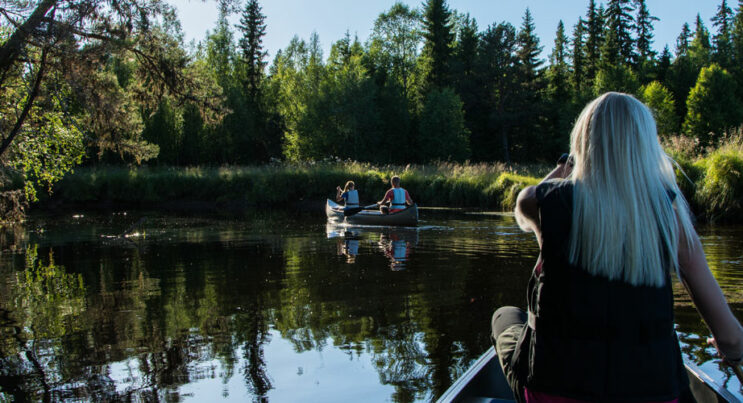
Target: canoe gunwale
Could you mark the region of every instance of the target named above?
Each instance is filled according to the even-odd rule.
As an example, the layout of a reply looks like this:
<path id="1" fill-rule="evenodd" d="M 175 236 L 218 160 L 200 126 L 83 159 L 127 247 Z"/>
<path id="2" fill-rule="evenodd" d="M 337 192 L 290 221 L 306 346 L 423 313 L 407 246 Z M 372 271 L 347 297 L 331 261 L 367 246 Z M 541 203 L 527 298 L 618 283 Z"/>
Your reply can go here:
<path id="1" fill-rule="evenodd" d="M 417 205 L 413 205 L 401 211 L 388 214 L 383 214 L 377 210 L 363 210 L 351 216 L 344 216 L 343 211 L 343 207 L 327 198 L 326 207 L 326 214 L 329 219 L 337 221 L 344 221 L 350 224 L 365 225 L 398 226 L 408 226 L 413 227 L 418 225 L 418 214 Z"/>

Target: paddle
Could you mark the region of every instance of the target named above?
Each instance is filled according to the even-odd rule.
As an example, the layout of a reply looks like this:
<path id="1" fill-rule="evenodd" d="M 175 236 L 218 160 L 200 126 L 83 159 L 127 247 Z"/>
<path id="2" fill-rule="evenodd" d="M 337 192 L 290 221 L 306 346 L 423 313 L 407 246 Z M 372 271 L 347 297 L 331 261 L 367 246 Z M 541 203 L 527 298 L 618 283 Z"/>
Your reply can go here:
<path id="1" fill-rule="evenodd" d="M 344 209 L 344 216 L 351 216 L 356 214 L 360 212 L 361 211 L 371 209 L 375 209 L 377 208 L 377 204 L 373 204 L 371 205 L 353 208 Z"/>

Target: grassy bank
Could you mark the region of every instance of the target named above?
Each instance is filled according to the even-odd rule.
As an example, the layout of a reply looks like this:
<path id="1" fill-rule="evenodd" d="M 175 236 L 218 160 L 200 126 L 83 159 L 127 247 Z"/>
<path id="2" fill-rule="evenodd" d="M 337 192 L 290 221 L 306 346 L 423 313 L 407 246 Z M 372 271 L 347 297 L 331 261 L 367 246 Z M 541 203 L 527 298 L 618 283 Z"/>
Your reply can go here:
<path id="1" fill-rule="evenodd" d="M 404 186 L 421 206 L 467 207 L 498 210 L 512 210 L 517 193 L 526 186 L 536 183 L 552 167 L 543 165 L 529 165 L 509 167 L 503 164 L 459 164 L 443 163 L 426 165 L 378 166 L 355 162 L 334 162 L 330 163 L 277 164 L 253 167 L 146 167 L 132 168 L 113 166 L 79 168 L 56 185 L 53 196 L 39 204 L 42 209 L 50 203 L 73 204 L 91 204 L 110 203 L 128 206 L 156 207 L 172 202 L 197 202 L 208 205 L 235 204 L 248 207 L 270 205 L 284 206 L 300 203 L 322 203 L 324 199 L 335 197 L 335 186 L 342 186 L 348 180 L 355 180 L 363 203 L 371 203 L 380 198 L 389 185 L 391 175 L 400 175 Z M 703 221 L 734 221 L 743 219 L 743 141 L 738 137 L 713 150 L 694 154 L 683 143 L 667 144 L 666 148 L 682 169 L 678 171 L 678 181 L 695 214 Z"/>
<path id="2" fill-rule="evenodd" d="M 334 197 L 336 186 L 342 186 L 348 180 L 354 180 L 360 192 L 362 203 L 370 203 L 381 198 L 388 187 L 391 175 L 399 175 L 404 186 L 421 206 L 435 206 L 474 207 L 492 209 L 511 209 L 519 190 L 537 182 L 537 178 L 550 168 L 543 166 L 529 166 L 513 169 L 501 164 L 472 164 L 466 165 L 445 163 L 422 166 L 375 166 L 355 162 L 335 163 L 279 164 L 256 167 L 195 167 L 191 168 L 153 167 L 128 168 L 111 166 L 103 167 L 79 168 L 56 185 L 51 200 L 43 201 L 42 206 L 51 203 L 73 204 L 104 203 L 149 206 L 175 201 L 191 201 L 215 203 L 238 203 L 242 205 L 285 205 Z"/>
<path id="3" fill-rule="evenodd" d="M 679 164 L 682 170 L 677 171 L 677 180 L 691 206 L 693 212 L 702 220 L 715 222 L 723 221 L 740 223 L 743 218 L 743 143 L 743 136 L 737 135 L 724 142 L 717 149 L 709 150 L 699 156 L 687 151 L 685 146 L 676 144 L 667 147 L 668 152 Z"/>

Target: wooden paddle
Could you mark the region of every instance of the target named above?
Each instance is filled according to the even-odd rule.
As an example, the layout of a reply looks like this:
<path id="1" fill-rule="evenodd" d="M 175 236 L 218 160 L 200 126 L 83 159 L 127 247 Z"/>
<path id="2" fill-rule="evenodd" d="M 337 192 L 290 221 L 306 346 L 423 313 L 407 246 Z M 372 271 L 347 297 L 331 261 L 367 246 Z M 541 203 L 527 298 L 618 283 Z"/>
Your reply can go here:
<path id="1" fill-rule="evenodd" d="M 375 209 L 377 208 L 377 204 L 371 204 L 373 205 L 369 205 L 360 207 L 344 209 L 344 216 L 351 216 L 356 214 L 364 210 Z"/>

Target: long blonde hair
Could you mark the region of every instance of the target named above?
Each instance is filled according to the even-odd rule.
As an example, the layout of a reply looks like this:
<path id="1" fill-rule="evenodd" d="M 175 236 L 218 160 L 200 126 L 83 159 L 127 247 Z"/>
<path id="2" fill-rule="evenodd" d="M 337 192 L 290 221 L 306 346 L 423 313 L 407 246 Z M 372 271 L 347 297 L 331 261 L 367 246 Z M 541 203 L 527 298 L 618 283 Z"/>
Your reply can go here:
<path id="1" fill-rule="evenodd" d="M 691 239 L 692 226 L 688 206 L 677 185 L 672 160 L 663 150 L 658 140 L 655 122 L 649 109 L 631 95 L 611 92 L 602 95 L 588 104 L 581 113 L 571 133 L 571 152 L 574 158 L 574 167 L 569 179 L 574 182 L 574 199 L 572 224 L 570 238 L 570 261 L 595 275 L 621 280 L 634 285 L 662 286 L 666 282 L 669 265 L 678 273 L 678 253 L 679 229 L 685 232 L 687 241 Z M 668 192 L 676 193 L 673 206 Z"/>

